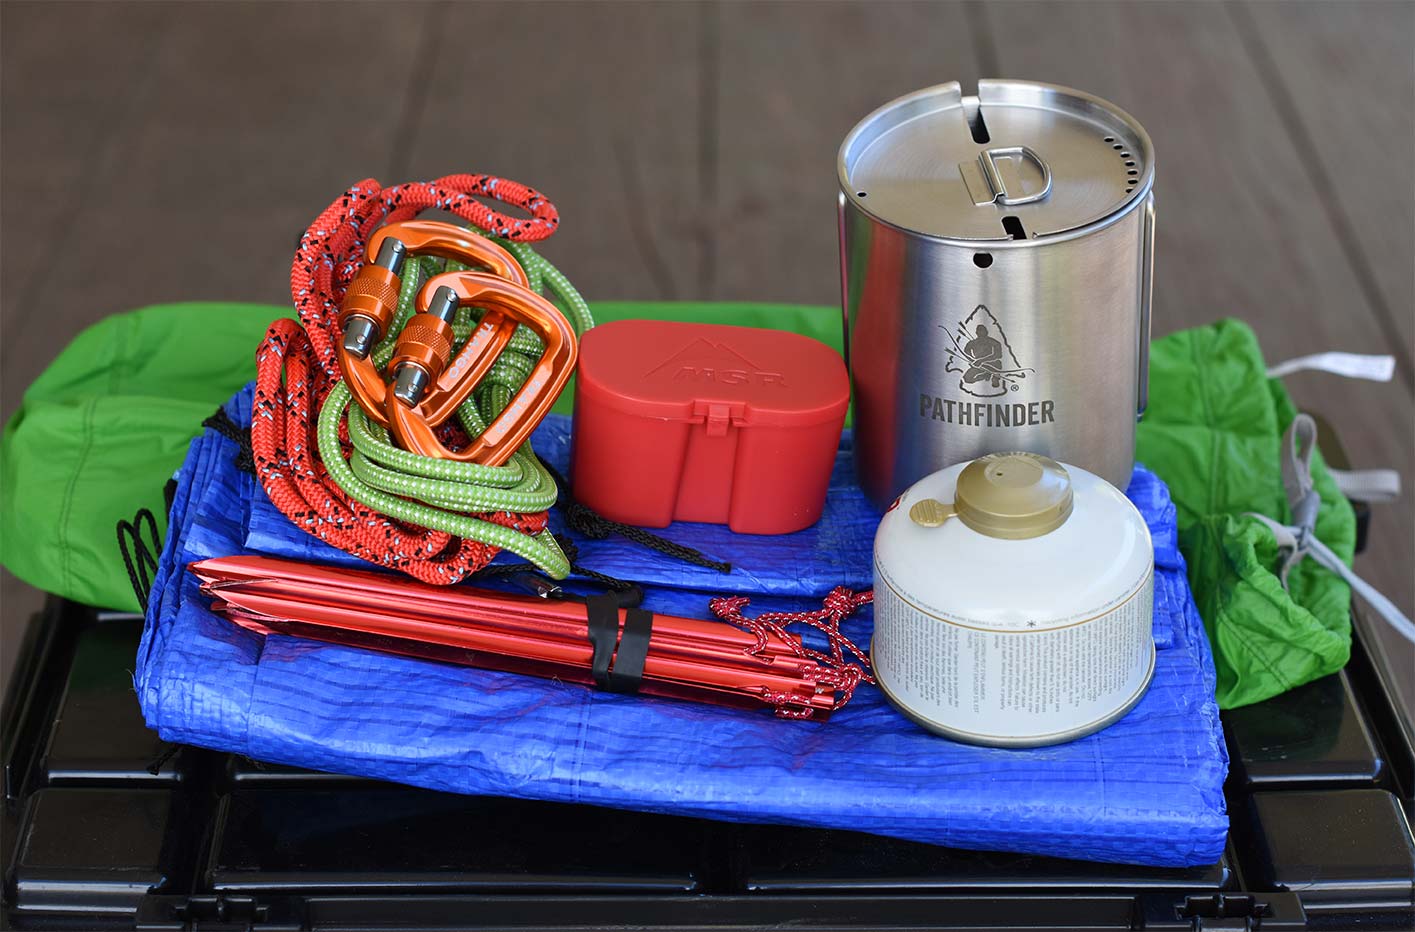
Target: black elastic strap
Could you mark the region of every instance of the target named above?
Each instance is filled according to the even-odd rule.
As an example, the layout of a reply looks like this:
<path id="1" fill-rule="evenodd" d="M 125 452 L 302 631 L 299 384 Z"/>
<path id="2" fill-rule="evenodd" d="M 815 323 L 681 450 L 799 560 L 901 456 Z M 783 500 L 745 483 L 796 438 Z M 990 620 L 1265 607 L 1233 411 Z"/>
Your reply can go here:
<path id="1" fill-rule="evenodd" d="M 588 632 L 593 651 L 591 666 L 593 679 L 597 688 L 621 694 L 634 694 L 638 692 L 643 678 L 645 663 L 652 631 L 653 613 L 639 608 L 625 609 L 623 630 L 621 635 L 619 621 L 620 606 L 614 593 L 592 595 L 586 598 Z"/>
<path id="2" fill-rule="evenodd" d="M 625 621 L 616 656 L 610 673 L 609 688 L 612 692 L 623 694 L 634 694 L 638 692 L 643 678 L 645 661 L 651 636 L 653 614 L 641 608 L 630 608 L 625 611 Z"/>
<path id="3" fill-rule="evenodd" d="M 609 594 L 597 594 L 586 597 L 588 636 L 593 649 L 591 668 L 595 686 L 602 689 L 610 689 L 610 669 L 619 635 L 619 606 L 615 597 Z"/>

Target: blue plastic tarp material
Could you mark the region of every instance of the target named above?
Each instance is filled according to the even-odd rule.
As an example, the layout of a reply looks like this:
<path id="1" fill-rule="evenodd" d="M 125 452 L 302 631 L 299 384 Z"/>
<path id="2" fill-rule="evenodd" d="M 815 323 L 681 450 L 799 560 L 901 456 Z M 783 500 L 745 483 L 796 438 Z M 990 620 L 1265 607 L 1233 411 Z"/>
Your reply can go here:
<path id="1" fill-rule="evenodd" d="M 195 559 L 251 551 L 349 564 L 350 558 L 305 535 L 270 506 L 254 477 L 235 468 L 236 444 L 209 430 L 195 441 L 181 470 L 134 681 L 147 721 L 165 739 L 240 753 L 256 759 L 471 794 L 504 795 L 741 821 L 843 828 L 956 847 L 1166 866 L 1212 864 L 1221 855 L 1228 826 L 1222 787 L 1228 764 L 1215 703 L 1213 664 L 1176 544 L 1174 511 L 1164 484 L 1140 466 L 1127 493 L 1150 523 L 1156 547 L 1155 634 L 1159 649 L 1153 684 L 1141 702 L 1115 726 L 1068 744 L 1025 751 L 961 745 L 926 733 L 895 712 L 874 687 L 862 686 L 849 706 L 822 723 L 777 720 L 769 714 L 601 693 L 576 685 L 444 665 L 276 635 L 263 638 L 212 614 L 185 565 Z M 792 536 L 749 538 L 704 525 L 676 524 L 662 533 L 734 564 L 732 575 L 682 565 L 619 539 L 580 542 L 582 564 L 651 584 L 645 605 L 655 611 L 708 618 L 707 598 L 732 591 L 753 595 L 753 611 L 812 608 L 832 585 L 867 585 L 876 516 L 851 483 L 847 437 L 821 525 Z M 568 451 L 568 421 L 554 417 L 534 437 L 537 450 L 563 467 Z M 866 611 L 843 626 L 856 643 L 868 643 L 870 616 Z M 226 407 L 238 423 L 249 423 L 249 388 Z"/>

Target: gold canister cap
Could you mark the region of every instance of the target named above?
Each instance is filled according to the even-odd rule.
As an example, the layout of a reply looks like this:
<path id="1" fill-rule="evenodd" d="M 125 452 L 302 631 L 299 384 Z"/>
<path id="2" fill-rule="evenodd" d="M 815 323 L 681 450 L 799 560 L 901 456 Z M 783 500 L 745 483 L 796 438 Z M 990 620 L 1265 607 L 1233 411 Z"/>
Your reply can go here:
<path id="1" fill-rule="evenodd" d="M 949 504 L 930 499 L 919 501 L 910 511 L 911 518 L 920 525 L 934 527 L 955 516 L 978 533 L 1000 539 L 1026 539 L 1045 535 L 1065 522 L 1073 508 L 1073 494 L 1070 476 L 1061 464 L 1045 456 L 1020 452 L 988 454 L 968 464 L 958 475 L 954 502 Z"/>

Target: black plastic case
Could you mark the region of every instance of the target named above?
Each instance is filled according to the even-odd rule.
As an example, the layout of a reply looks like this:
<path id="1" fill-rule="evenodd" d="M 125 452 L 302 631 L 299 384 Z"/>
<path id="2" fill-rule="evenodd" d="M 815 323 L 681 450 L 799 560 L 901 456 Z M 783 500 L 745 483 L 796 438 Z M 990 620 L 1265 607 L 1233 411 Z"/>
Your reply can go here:
<path id="1" fill-rule="evenodd" d="M 847 832 L 730 824 L 567 805 L 460 796 L 273 766 L 194 748 L 168 748 L 143 726 L 130 680 L 142 621 L 54 600 L 31 624 L 4 712 L 5 919 L 12 928 L 238 929 L 669 928 L 1176 929 L 1412 928 L 1415 861 L 1408 821 L 1414 755 L 1381 678 L 1358 644 L 1349 670 L 1260 705 L 1224 714 L 1233 764 L 1228 789 L 1232 826 L 1228 853 L 1220 864 L 1183 871 L 944 849 Z"/>

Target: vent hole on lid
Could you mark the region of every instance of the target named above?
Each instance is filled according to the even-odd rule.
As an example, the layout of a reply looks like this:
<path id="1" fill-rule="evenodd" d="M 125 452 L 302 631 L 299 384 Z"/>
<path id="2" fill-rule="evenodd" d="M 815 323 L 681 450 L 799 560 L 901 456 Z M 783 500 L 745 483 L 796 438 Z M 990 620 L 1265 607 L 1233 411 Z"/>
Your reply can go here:
<path id="1" fill-rule="evenodd" d="M 1002 218 L 1002 225 L 1007 233 L 1015 240 L 1026 240 L 1027 236 L 1021 220 L 1015 216 L 1009 215 Z"/>
<path id="2" fill-rule="evenodd" d="M 1115 137 L 1111 136 L 1104 137 L 1104 142 L 1111 143 L 1115 142 Z"/>
<path id="3" fill-rule="evenodd" d="M 1119 144 L 1115 144 L 1112 148 L 1118 151 L 1120 151 L 1124 149 L 1123 145 Z"/>
<path id="4" fill-rule="evenodd" d="M 1128 169 L 1126 174 L 1133 176 L 1138 174 L 1138 171 L 1135 169 Z"/>
<path id="5" fill-rule="evenodd" d="M 858 191 L 857 194 L 858 197 L 863 198 L 867 196 L 867 193 L 864 191 Z"/>
<path id="6" fill-rule="evenodd" d="M 1136 163 L 1132 160 L 1128 160 L 1124 163 L 1129 167 L 1133 167 Z"/>
<path id="7" fill-rule="evenodd" d="M 973 255 L 973 261 L 976 266 L 981 269 L 989 268 L 993 263 L 993 257 L 990 253 L 984 252 L 980 252 Z"/>
<path id="8" fill-rule="evenodd" d="M 965 102 L 965 113 L 971 135 L 975 143 L 986 144 L 990 142 L 990 136 L 980 107 L 976 102 L 970 106 Z"/>

